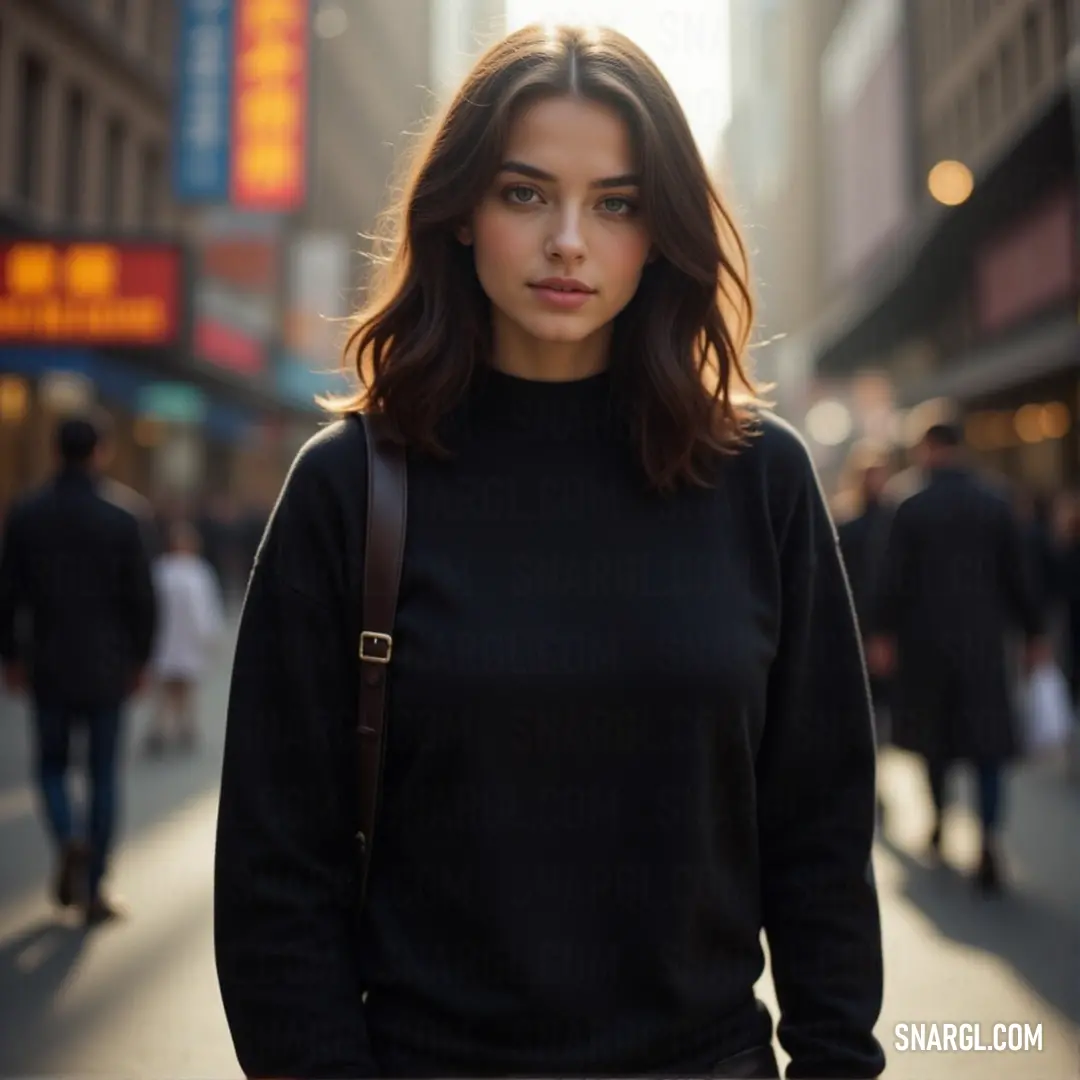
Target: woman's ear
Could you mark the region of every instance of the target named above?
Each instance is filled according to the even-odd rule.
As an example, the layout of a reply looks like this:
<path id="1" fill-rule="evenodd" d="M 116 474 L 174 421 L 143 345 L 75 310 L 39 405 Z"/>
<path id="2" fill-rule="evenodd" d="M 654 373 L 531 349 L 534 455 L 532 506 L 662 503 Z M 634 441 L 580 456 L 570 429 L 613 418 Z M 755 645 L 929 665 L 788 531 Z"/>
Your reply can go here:
<path id="1" fill-rule="evenodd" d="M 455 231 L 456 236 L 460 243 L 466 246 L 471 246 L 473 242 L 473 233 L 471 225 L 466 223 L 458 226 Z"/>

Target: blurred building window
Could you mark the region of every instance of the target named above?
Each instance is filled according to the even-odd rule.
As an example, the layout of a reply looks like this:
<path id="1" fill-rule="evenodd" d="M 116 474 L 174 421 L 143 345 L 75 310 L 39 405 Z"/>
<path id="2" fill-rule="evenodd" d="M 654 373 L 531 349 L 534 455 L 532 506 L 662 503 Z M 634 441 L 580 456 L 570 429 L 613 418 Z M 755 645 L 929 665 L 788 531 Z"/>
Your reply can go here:
<path id="1" fill-rule="evenodd" d="M 119 118 L 114 117 L 109 120 L 106 127 L 103 220 L 106 225 L 118 225 L 121 216 L 122 196 L 123 162 L 126 135 L 123 123 Z"/>
<path id="2" fill-rule="evenodd" d="M 945 66 L 944 59 L 948 56 L 953 45 L 953 35 L 954 17 L 951 3 L 940 3 L 933 6 L 933 18 L 936 39 L 935 43 L 938 56 L 942 58 L 941 68 Z"/>
<path id="3" fill-rule="evenodd" d="M 971 0 L 953 0 L 945 5 L 949 9 L 951 26 L 951 44 L 953 52 L 962 49 L 967 42 L 970 35 L 971 21 Z"/>
<path id="4" fill-rule="evenodd" d="M 996 87 L 993 68 L 987 64 L 979 73 L 977 84 L 978 136 L 980 141 L 994 132 L 997 119 Z"/>
<path id="5" fill-rule="evenodd" d="M 20 119 L 16 184 L 17 195 L 28 204 L 37 205 L 41 195 L 43 142 L 42 137 L 46 72 L 44 63 L 37 57 L 27 54 L 21 59 L 20 84 L 22 106 L 19 112 Z"/>
<path id="6" fill-rule="evenodd" d="M 1043 79 L 1043 65 L 1041 31 L 1041 9 L 1031 5 L 1026 12 L 1023 23 L 1025 85 L 1028 91 L 1036 89 Z"/>
<path id="7" fill-rule="evenodd" d="M 160 149 L 155 146 L 146 146 L 142 153 L 140 187 L 140 224 L 147 226 L 152 226 L 158 223 L 163 173 L 163 157 Z"/>
<path id="8" fill-rule="evenodd" d="M 147 43 L 148 51 L 163 74 L 167 76 L 171 73 L 173 62 L 173 44 L 171 35 L 173 11 L 174 5 L 153 0 L 149 0 L 149 11 L 147 17 Z"/>
<path id="9" fill-rule="evenodd" d="M 1019 71 L 1020 61 L 1018 44 L 1014 37 L 1008 37 L 1003 43 L 1000 56 L 1001 88 L 1001 108 L 1004 119 L 1009 117 L 1018 106 L 1020 94 L 1020 75 Z"/>
<path id="10" fill-rule="evenodd" d="M 932 36 L 926 32 L 926 25 L 921 16 L 915 38 L 917 55 L 921 74 L 924 83 L 929 82 L 934 74 L 934 59 L 931 46 Z"/>
<path id="11" fill-rule="evenodd" d="M 112 0 L 111 7 L 111 18 L 121 29 L 122 33 L 126 30 L 130 13 L 128 0 Z"/>
<path id="12" fill-rule="evenodd" d="M 973 95 L 970 88 L 963 88 L 958 97 L 956 107 L 956 131 L 957 149 L 960 156 L 964 156 L 970 153 L 974 146 L 976 140 L 975 127 L 975 112 Z"/>
<path id="13" fill-rule="evenodd" d="M 941 125 L 942 139 L 941 152 L 935 160 L 956 160 L 961 156 L 956 121 L 956 113 L 952 110 L 944 110 Z"/>
<path id="14" fill-rule="evenodd" d="M 147 4 L 147 0 L 134 0 L 128 25 L 127 38 L 133 49 L 140 53 L 146 53 L 149 42 L 148 34 L 151 16 L 151 10 L 154 4 Z"/>
<path id="15" fill-rule="evenodd" d="M 1064 68 L 1070 45 L 1070 32 L 1068 6 L 1069 0 L 1053 0 L 1051 12 L 1054 57 L 1055 67 Z"/>
<path id="16" fill-rule="evenodd" d="M 86 97 L 79 88 L 68 88 L 64 105 L 62 144 L 62 171 L 61 181 L 62 217 L 69 222 L 78 221 L 81 215 L 81 197 L 85 181 L 83 170 L 83 159 L 86 135 Z"/>

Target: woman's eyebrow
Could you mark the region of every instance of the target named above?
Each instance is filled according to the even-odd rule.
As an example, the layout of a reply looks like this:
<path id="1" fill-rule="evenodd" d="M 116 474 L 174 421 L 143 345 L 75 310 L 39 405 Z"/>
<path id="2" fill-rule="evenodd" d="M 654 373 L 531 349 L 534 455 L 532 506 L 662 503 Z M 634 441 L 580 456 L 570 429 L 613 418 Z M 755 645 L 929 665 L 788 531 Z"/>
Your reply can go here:
<path id="1" fill-rule="evenodd" d="M 523 162 L 511 160 L 503 163 L 498 171 L 513 173 L 544 182 L 557 182 L 557 177 L 546 171 Z M 601 179 L 591 182 L 590 187 L 597 188 L 614 188 L 630 186 L 640 186 L 640 178 L 638 174 L 632 173 L 628 173 Z"/>

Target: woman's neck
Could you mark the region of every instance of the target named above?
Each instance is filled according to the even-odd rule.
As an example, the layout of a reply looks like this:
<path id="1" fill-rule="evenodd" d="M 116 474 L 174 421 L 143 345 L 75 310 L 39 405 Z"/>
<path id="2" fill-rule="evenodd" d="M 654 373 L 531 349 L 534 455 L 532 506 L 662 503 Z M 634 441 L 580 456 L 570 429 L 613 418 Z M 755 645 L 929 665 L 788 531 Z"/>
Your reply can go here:
<path id="1" fill-rule="evenodd" d="M 493 328 L 492 367 L 506 374 L 535 381 L 575 381 L 591 377 L 607 369 L 610 356 L 611 328 L 609 324 L 578 342 L 556 342 L 540 340 L 526 333 L 519 327 L 496 317 Z"/>

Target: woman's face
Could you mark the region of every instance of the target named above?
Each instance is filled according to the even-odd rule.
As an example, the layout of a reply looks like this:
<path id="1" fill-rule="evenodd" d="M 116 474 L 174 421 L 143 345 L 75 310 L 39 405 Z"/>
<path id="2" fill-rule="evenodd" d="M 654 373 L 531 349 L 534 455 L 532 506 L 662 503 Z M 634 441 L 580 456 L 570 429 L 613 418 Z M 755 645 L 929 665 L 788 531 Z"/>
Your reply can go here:
<path id="1" fill-rule="evenodd" d="M 478 277 L 493 306 L 497 349 L 536 350 L 539 345 L 596 346 L 605 353 L 612 321 L 633 297 L 650 249 L 650 238 L 639 212 L 640 195 L 630 135 L 616 111 L 596 102 L 567 97 L 543 100 L 523 113 L 512 127 L 499 173 L 476 211 L 470 227 L 462 230 L 461 239 L 474 245 Z"/>

